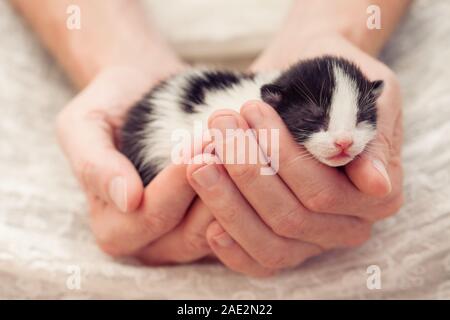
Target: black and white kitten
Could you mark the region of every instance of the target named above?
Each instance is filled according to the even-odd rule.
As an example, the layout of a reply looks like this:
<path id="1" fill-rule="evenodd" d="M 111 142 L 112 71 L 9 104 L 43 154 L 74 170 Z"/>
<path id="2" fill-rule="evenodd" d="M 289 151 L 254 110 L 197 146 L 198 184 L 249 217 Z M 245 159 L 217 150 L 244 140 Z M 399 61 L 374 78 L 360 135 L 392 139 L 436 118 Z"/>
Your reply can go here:
<path id="1" fill-rule="evenodd" d="M 325 56 L 319 58 L 301 61 L 284 71 L 270 74 L 252 74 L 204 69 L 199 70 L 193 69 L 168 79 L 154 88 L 138 103 L 130 110 L 121 134 L 121 151 L 130 159 L 137 169 L 145 185 L 149 183 L 157 173 L 170 163 L 172 146 L 171 135 L 174 130 L 181 129 L 192 131 L 196 121 L 201 121 L 206 129 L 208 117 L 216 110 L 230 108 L 237 110 L 248 100 L 263 100 L 274 108 L 280 115 L 295 140 L 306 148 L 317 160 L 330 166 L 341 166 L 346 164 L 363 151 L 376 134 L 377 118 L 376 101 L 383 89 L 383 80 L 371 81 L 367 79 L 356 65 L 344 59 L 331 56 Z"/>

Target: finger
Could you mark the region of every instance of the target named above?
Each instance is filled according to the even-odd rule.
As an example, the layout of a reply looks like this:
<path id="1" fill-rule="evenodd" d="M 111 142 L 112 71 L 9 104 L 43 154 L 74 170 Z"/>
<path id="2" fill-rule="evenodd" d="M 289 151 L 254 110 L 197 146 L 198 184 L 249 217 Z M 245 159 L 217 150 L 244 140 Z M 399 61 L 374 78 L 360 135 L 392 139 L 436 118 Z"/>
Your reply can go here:
<path id="1" fill-rule="evenodd" d="M 176 226 L 182 220 L 195 197 L 195 193 L 193 189 L 190 185 L 186 177 L 186 164 L 180 164 L 178 165 L 172 164 L 161 171 L 150 183 L 145 189 L 144 196 L 141 206 L 137 212 L 138 220 L 149 234 L 147 237 L 148 242 L 154 240 L 167 232 Z"/>
<path id="2" fill-rule="evenodd" d="M 91 215 L 92 225 L 94 232 L 101 247 L 110 254 L 115 255 L 124 255 L 133 254 L 140 249 L 152 241 L 160 237 L 175 227 L 181 221 L 195 196 L 194 191 L 187 181 L 186 176 L 186 165 L 170 165 L 158 174 L 145 189 L 145 193 L 140 207 L 132 214 L 124 214 L 108 204 L 98 204 L 99 201 L 95 202 L 96 206 L 91 211 L 94 213 Z"/>
<path id="3" fill-rule="evenodd" d="M 403 183 L 403 175 L 401 153 L 401 148 L 403 137 L 403 133 L 401 123 L 401 116 L 397 118 L 398 123 L 395 127 L 392 143 L 392 146 L 390 150 L 389 162 L 386 168 L 392 188 L 388 195 L 384 197 L 382 202 L 377 206 L 377 210 L 369 210 L 366 215 L 365 219 L 372 221 L 377 221 L 391 216 L 397 212 L 402 207 L 404 200 L 402 189 Z M 374 160 L 369 156 L 366 156 L 366 162 L 361 161 L 356 164 L 361 167 L 351 168 L 352 172 L 351 174 L 358 175 L 369 174 L 370 168 L 367 168 L 367 164 Z M 370 186 L 372 189 L 375 183 L 371 183 Z"/>
<path id="4" fill-rule="evenodd" d="M 194 202 L 180 225 L 168 233 L 142 249 L 138 256 L 143 262 L 152 265 L 158 264 L 179 263 L 186 263 L 195 261 L 206 256 L 212 252 L 206 239 L 206 231 L 209 224 L 213 221 L 213 217 L 207 208 L 201 200 L 197 198 Z"/>
<path id="5" fill-rule="evenodd" d="M 69 109 L 59 116 L 57 124 L 58 136 L 62 146 L 71 163 L 73 169 L 78 179 L 85 190 L 94 194 L 106 202 L 113 205 L 122 212 L 129 212 L 134 210 L 139 206 L 143 193 L 143 184 L 133 165 L 124 155 L 118 152 L 113 142 L 113 136 L 112 129 L 104 116 L 100 113 L 86 115 L 82 113 Z"/>
<path id="6" fill-rule="evenodd" d="M 323 248 L 330 248 L 352 246 L 360 244 L 366 241 L 370 233 L 370 224 L 356 217 L 334 215 L 318 213 L 313 213 L 306 209 L 285 184 L 277 174 L 264 175 L 265 164 L 260 161 L 259 153 L 265 155 L 263 150 L 259 148 L 255 137 L 251 134 L 246 134 L 248 126 L 238 113 L 231 111 L 227 113 L 213 114 L 210 123 L 210 127 L 220 130 L 225 136 L 227 129 L 236 129 L 234 137 L 230 135 L 222 143 L 226 146 L 219 145 L 221 141 L 216 141 L 216 148 L 225 168 L 239 190 L 265 223 L 277 234 L 284 237 L 296 239 L 317 244 Z M 243 153 L 245 157 L 245 163 L 237 164 L 237 159 L 231 159 L 230 153 L 236 154 Z M 222 159 L 233 160 L 230 164 Z M 236 148 L 245 150 L 236 150 Z"/>
<path id="7" fill-rule="evenodd" d="M 286 239 L 277 235 L 266 225 L 261 220 L 256 213 L 241 195 L 239 191 L 228 176 L 224 168 L 220 165 L 213 163 L 201 163 L 196 162 L 188 166 L 187 173 L 189 181 L 197 193 L 208 208 L 221 225 L 240 246 L 253 258 L 265 267 L 270 269 L 287 267 L 299 264 L 310 256 L 320 253 L 321 249 L 317 246 L 296 240 Z M 215 161 L 219 162 L 219 158 Z"/>
<path id="8" fill-rule="evenodd" d="M 266 277 L 274 274 L 275 270 L 263 267 L 245 252 L 228 234 L 220 225 L 217 221 L 213 221 L 208 228 L 206 235 L 209 244 L 219 260 L 230 269 L 236 272 L 251 276 L 260 277 Z"/>
<path id="9" fill-rule="evenodd" d="M 366 151 L 347 165 L 346 164 L 345 170 L 349 178 L 358 189 L 364 193 L 369 195 L 382 198 L 390 194 L 392 188 L 392 184 L 389 172 L 388 171 L 388 161 L 386 158 L 384 149 L 390 148 L 386 142 L 385 138 L 377 138 L 375 141 L 378 145 L 371 147 L 369 144 L 370 152 Z"/>
<path id="10" fill-rule="evenodd" d="M 385 88 L 377 103 L 378 108 L 377 135 L 375 139 L 366 148 L 365 152 L 359 157 L 346 166 L 346 173 L 359 190 L 367 194 L 379 197 L 386 197 L 392 190 L 392 184 L 391 177 L 394 173 L 390 170 L 390 163 L 392 155 L 394 151 L 394 143 L 401 145 L 401 141 L 397 142 L 394 138 L 395 129 L 401 126 L 401 96 L 398 94 L 399 90 L 396 80 L 392 79 L 385 82 Z"/>
<path id="11" fill-rule="evenodd" d="M 278 162 L 278 174 L 305 207 L 314 212 L 324 212 L 328 213 L 364 217 L 368 212 L 361 213 L 361 208 L 366 208 L 370 211 L 370 207 L 378 203 L 378 200 L 361 193 L 350 181 L 345 174 L 335 168 L 329 167 L 309 157 L 305 157 L 307 151 L 293 140 L 292 136 L 275 110 L 268 105 L 260 101 L 250 101 L 241 108 L 241 114 L 250 126 L 258 130 L 262 129 L 275 130 L 280 134 L 275 146 L 269 141 L 267 148 L 271 160 Z"/>

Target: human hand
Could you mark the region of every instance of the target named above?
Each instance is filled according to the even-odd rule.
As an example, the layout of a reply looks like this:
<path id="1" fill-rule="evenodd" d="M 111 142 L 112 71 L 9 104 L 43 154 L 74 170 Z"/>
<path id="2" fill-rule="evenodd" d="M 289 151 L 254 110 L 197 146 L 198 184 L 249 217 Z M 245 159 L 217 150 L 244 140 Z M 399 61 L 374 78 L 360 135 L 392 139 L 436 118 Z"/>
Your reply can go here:
<path id="1" fill-rule="evenodd" d="M 185 67 L 145 13 L 139 1 L 118 0 L 111 2 L 82 0 L 38 1 L 14 0 L 12 2 L 65 72 L 67 76 L 76 87 L 85 89 L 63 109 L 57 120 L 57 131 L 59 140 L 88 199 L 91 215 L 92 229 L 102 249 L 112 255 L 135 255 L 149 263 L 191 261 L 209 252 L 204 235 L 205 225 L 200 238 L 198 228 L 191 228 L 184 222 L 193 222 L 202 228 L 204 215 L 203 206 L 198 200 L 191 204 L 194 194 L 185 177 L 185 166 L 171 166 L 162 172 L 145 190 L 137 173 L 132 165 L 117 149 L 117 134 L 127 110 L 155 84 L 170 75 Z M 66 27 L 66 17 L 62 14 L 70 4 L 83 8 L 83 29 L 75 32 Z"/>
<path id="2" fill-rule="evenodd" d="M 370 79 L 383 79 L 385 83 L 384 91 L 378 101 L 379 118 L 378 135 L 366 152 L 345 167 L 345 173 L 304 157 L 305 150 L 295 143 L 280 118 L 270 106 L 255 102 L 247 103 L 241 110 L 241 114 L 223 111 L 212 116 L 210 120 L 211 127 L 221 130 L 237 128 L 280 129 L 280 161 L 278 174 L 273 176 L 260 176 L 260 165 L 207 164 L 191 165 L 188 169 L 189 181 L 216 219 L 209 227 L 207 233 L 208 242 L 218 258 L 233 270 L 252 275 L 267 275 L 276 270 L 297 265 L 310 257 L 332 248 L 358 245 L 368 240 L 373 223 L 396 212 L 402 204 L 402 169 L 400 155 L 402 139 L 400 91 L 397 80 L 389 69 L 342 38 L 324 39 L 302 56 L 306 57 L 327 54 L 337 54 L 357 63 Z M 275 66 L 279 60 L 273 60 Z M 266 60 L 267 66 L 271 60 Z"/>
<path id="3" fill-rule="evenodd" d="M 203 232 L 202 237 L 198 236 L 199 229 L 189 227 L 193 221 L 195 226 L 203 226 L 204 231 L 212 218 L 203 204 L 198 200 L 194 200 L 195 193 L 186 180 L 186 165 L 172 165 L 163 170 L 145 189 L 137 172 L 129 160 L 117 150 L 118 138 L 117 134 L 122 125 L 126 112 L 142 95 L 166 73 L 153 72 L 154 79 L 133 69 L 123 68 L 110 68 L 100 74 L 77 96 L 68 104 L 58 116 L 57 123 L 58 138 L 87 197 L 90 210 L 91 227 L 99 245 L 106 253 L 114 256 L 133 255 L 148 263 L 188 262 L 199 258 L 210 252 Z"/>
<path id="4" fill-rule="evenodd" d="M 383 79 L 385 84 L 382 94 L 377 101 L 378 120 L 377 127 L 377 136 L 363 154 L 346 166 L 346 172 L 354 184 L 363 192 L 367 194 L 382 197 L 389 193 L 392 186 L 389 179 L 382 179 L 378 172 L 384 173 L 383 167 L 392 167 L 393 174 L 400 177 L 397 181 L 402 182 L 401 146 L 403 135 L 402 120 L 401 95 L 399 83 L 394 73 L 384 64 L 364 52 L 340 35 L 334 34 L 316 38 L 310 45 L 302 48 L 297 44 L 285 44 L 290 46 L 284 51 L 282 59 L 278 59 L 276 55 L 277 49 L 271 47 L 259 57 L 251 67 L 253 71 L 283 68 L 301 59 L 311 58 L 327 54 L 341 56 L 357 64 L 369 79 Z M 375 167 L 371 161 L 376 160 Z"/>

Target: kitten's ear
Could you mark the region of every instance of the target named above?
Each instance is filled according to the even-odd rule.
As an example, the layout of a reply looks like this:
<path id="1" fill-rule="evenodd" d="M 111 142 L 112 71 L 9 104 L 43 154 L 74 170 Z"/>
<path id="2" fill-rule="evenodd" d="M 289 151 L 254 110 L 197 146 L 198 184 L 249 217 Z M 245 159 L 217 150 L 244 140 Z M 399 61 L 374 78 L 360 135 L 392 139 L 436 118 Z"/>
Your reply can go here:
<path id="1" fill-rule="evenodd" d="M 371 92 L 372 94 L 375 98 L 376 99 L 382 94 L 384 87 L 384 81 L 382 80 L 376 80 L 371 83 Z"/>
<path id="2" fill-rule="evenodd" d="M 261 97 L 263 101 L 274 107 L 278 106 L 282 99 L 283 92 L 282 87 L 279 86 L 274 84 L 267 84 L 261 87 Z"/>

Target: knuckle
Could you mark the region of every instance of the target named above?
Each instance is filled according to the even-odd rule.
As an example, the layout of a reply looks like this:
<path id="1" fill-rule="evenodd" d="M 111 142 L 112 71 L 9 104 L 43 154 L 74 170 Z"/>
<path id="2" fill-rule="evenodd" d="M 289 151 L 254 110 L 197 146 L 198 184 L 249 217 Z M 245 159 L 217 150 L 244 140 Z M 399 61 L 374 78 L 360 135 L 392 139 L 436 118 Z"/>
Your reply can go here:
<path id="1" fill-rule="evenodd" d="M 232 178 L 240 183 L 245 184 L 250 183 L 256 179 L 258 174 L 257 170 L 257 166 L 246 164 L 232 164 L 228 166 L 227 170 L 230 175 Z"/>
<path id="2" fill-rule="evenodd" d="M 260 253 L 259 256 L 258 262 L 264 267 L 268 269 L 275 270 L 286 268 L 290 266 L 291 266 L 288 255 L 286 254 L 287 250 L 279 250 L 275 249 L 277 250 L 266 250 L 264 253 Z"/>
<path id="3" fill-rule="evenodd" d="M 289 265 L 285 256 L 280 254 L 272 254 L 272 255 L 265 257 L 261 262 L 262 265 L 266 268 L 277 270 L 285 268 L 289 266 Z"/>
<path id="4" fill-rule="evenodd" d="M 305 200 L 305 205 L 310 211 L 317 212 L 326 212 L 331 208 L 335 207 L 337 204 L 337 200 L 336 195 L 331 192 L 327 190 L 322 190 L 312 195 Z"/>
<path id="5" fill-rule="evenodd" d="M 186 229 L 183 234 L 183 241 L 186 247 L 186 248 L 187 253 L 194 253 L 201 252 L 205 251 L 209 249 L 209 246 L 205 234 L 197 231 L 193 231 L 188 229 Z"/>
<path id="6" fill-rule="evenodd" d="M 179 219 L 177 219 L 171 214 L 167 212 L 164 212 L 155 208 L 154 208 L 144 213 L 143 218 L 143 226 L 149 233 L 156 234 L 160 234 L 173 228 L 179 221 Z"/>
<path id="7" fill-rule="evenodd" d="M 305 229 L 306 218 L 300 206 L 296 206 L 295 208 L 291 210 L 276 222 L 273 227 L 273 231 L 280 236 L 290 238 L 294 238 L 298 237 L 299 233 L 304 233 Z"/>
<path id="8" fill-rule="evenodd" d="M 231 207 L 222 214 L 221 214 L 220 218 L 221 222 L 225 225 L 235 225 L 238 220 L 240 215 L 239 210 L 235 209 L 237 208 Z"/>

